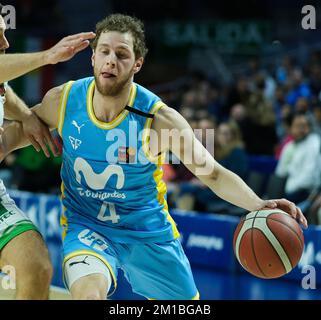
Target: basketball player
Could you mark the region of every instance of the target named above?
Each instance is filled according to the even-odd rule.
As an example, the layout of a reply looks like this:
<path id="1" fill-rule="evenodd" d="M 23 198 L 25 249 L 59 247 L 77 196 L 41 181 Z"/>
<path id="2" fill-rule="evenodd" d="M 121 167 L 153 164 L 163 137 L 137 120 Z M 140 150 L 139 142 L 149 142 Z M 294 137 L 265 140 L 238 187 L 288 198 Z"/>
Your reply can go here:
<path id="1" fill-rule="evenodd" d="M 145 44 L 143 26 L 140 21 L 133 17 L 118 14 L 109 16 L 97 24 L 96 37 L 92 44 L 93 51 L 92 60 L 94 76 L 69 82 L 48 92 L 41 103 L 33 109 L 40 118 L 52 128 L 57 128 L 63 140 L 62 193 L 63 211 L 61 221 L 63 227 L 64 279 L 74 299 L 104 299 L 115 291 L 117 283 L 117 270 L 121 268 L 132 287 L 133 291 L 149 299 L 199 299 L 199 294 L 195 285 L 190 265 L 183 250 L 179 239 L 180 235 L 169 213 L 166 198 L 166 186 L 162 179 L 161 163 L 167 150 L 171 150 L 200 179 L 222 198 L 249 211 L 277 207 L 288 212 L 306 226 L 306 221 L 299 209 L 285 199 L 263 201 L 236 175 L 219 165 L 195 137 L 187 121 L 177 112 L 164 104 L 159 97 L 133 81 L 133 76 L 141 70 L 147 50 Z M 21 124 L 12 121 L 4 132 L 6 153 L 25 144 Z M 168 142 L 161 139 L 161 131 L 178 129 Z M 206 173 L 199 171 L 200 163 L 206 163 L 212 170 Z M 185 161 L 185 154 L 193 149 L 192 162 Z M 180 143 L 180 135 L 185 131 L 185 144 Z"/>
<path id="2" fill-rule="evenodd" d="M 48 299 L 48 292 L 52 274 L 52 268 L 47 249 L 41 236 L 36 227 L 15 204 L 7 193 L 2 181 L 0 179 L 0 268 L 6 271 L 5 266 L 13 266 L 16 273 L 16 299 Z M 95 34 L 87 33 L 65 38 L 48 51 L 30 54 L 3 55 L 9 44 L 5 36 L 6 27 L 2 16 L 0 15 L 0 82 L 4 82 L 45 64 L 68 60 L 76 53 L 89 45 L 88 39 L 92 38 Z M 56 149 L 48 129 L 14 92 L 6 83 L 0 85 L 0 127 L 2 132 L 3 117 L 21 121 L 25 134 L 39 152 L 41 147 L 47 156 L 50 156 L 46 146 L 46 142 L 56 155 Z M 0 13 L 2 8 L 0 4 Z"/>

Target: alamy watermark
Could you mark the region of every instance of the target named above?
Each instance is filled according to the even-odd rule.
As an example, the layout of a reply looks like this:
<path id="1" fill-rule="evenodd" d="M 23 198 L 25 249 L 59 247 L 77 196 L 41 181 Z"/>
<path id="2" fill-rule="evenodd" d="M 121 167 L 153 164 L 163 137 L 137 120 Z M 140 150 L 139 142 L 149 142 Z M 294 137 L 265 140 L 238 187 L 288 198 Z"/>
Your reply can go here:
<path id="1" fill-rule="evenodd" d="M 1 12 L 3 18 L 7 29 L 16 29 L 16 10 L 14 6 L 10 5 L 4 5 Z"/>
<path id="2" fill-rule="evenodd" d="M 1 285 L 2 289 L 6 290 L 11 289 L 15 290 L 16 288 L 16 271 L 14 267 L 10 265 L 7 265 L 3 267 L 2 266 L 1 270 L 4 275 L 1 279 L 0 277 Z"/>
<path id="3" fill-rule="evenodd" d="M 302 7 L 301 13 L 305 15 L 304 16 L 301 21 L 301 25 L 304 30 L 316 29 L 316 11 L 314 6 L 310 5 L 304 5 L 306 6 Z"/>
<path id="4" fill-rule="evenodd" d="M 213 173 L 214 169 L 214 129 L 194 129 L 189 128 L 183 129 L 161 129 L 160 132 L 150 129 L 139 130 L 135 121 L 129 121 L 128 133 L 122 129 L 116 128 L 107 132 L 106 139 L 109 143 L 106 153 L 106 159 L 108 163 L 118 163 L 147 164 L 150 160 L 159 161 L 163 164 L 178 164 L 182 161 L 185 165 L 194 165 L 196 175 L 209 175 Z M 69 136 L 70 143 L 73 149 L 80 147 L 82 143 L 81 137 L 73 136 Z M 169 157 L 163 157 L 157 153 L 163 149 L 163 156 L 166 155 L 166 151 L 171 150 L 173 156 Z"/>
<path id="5" fill-rule="evenodd" d="M 306 274 L 302 279 L 301 283 L 301 287 L 306 290 L 312 289 L 316 289 L 316 271 L 314 266 L 308 265 L 304 265 L 301 271 L 302 274 Z"/>

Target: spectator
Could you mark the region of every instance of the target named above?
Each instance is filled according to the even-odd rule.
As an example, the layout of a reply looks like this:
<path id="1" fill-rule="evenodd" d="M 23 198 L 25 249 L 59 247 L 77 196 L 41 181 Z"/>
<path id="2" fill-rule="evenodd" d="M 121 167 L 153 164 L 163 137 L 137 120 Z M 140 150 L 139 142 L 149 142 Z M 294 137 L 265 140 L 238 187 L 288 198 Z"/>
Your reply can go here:
<path id="1" fill-rule="evenodd" d="M 247 78 L 243 77 L 239 77 L 234 87 L 231 88 L 229 92 L 226 101 L 225 106 L 222 107 L 222 115 L 225 120 L 229 116 L 232 106 L 236 104 L 246 104 L 248 100 L 250 95 L 249 84 Z"/>
<path id="2" fill-rule="evenodd" d="M 312 65 L 310 69 L 310 78 L 309 76 L 311 89 L 313 95 L 318 97 L 321 91 L 321 65 L 319 64 L 314 64 L 316 65 Z M 320 62 L 321 64 L 321 61 Z"/>
<path id="3" fill-rule="evenodd" d="M 287 144 L 282 153 L 276 171 L 277 176 L 286 178 L 286 183 L 285 187 L 286 197 L 293 202 L 297 203 L 306 199 L 313 188 L 320 185 L 321 175 L 320 137 L 316 134 L 311 132 L 312 125 L 308 116 L 300 113 L 294 116 L 291 125 L 291 134 L 295 140 Z"/>
<path id="4" fill-rule="evenodd" d="M 211 133 L 210 129 L 215 130 L 217 126 L 216 119 L 217 118 L 213 117 L 208 116 L 208 117 L 203 119 L 199 121 L 196 128 L 199 129 L 195 131 L 195 133 L 196 137 L 200 140 L 205 147 L 206 147 L 210 154 L 214 156 L 214 134 L 209 134 Z M 199 133 L 201 133 L 201 135 L 199 138 Z"/>
<path id="5" fill-rule="evenodd" d="M 217 161 L 225 167 L 237 174 L 241 177 L 244 178 L 247 172 L 248 166 L 247 156 L 244 150 L 244 145 L 242 141 L 241 136 L 240 130 L 238 126 L 235 122 L 229 122 L 225 123 L 221 123 L 218 128 L 217 133 L 217 138 L 215 146 L 215 157 Z"/>
<path id="6" fill-rule="evenodd" d="M 303 97 L 299 97 L 296 101 L 295 106 L 295 113 L 307 113 L 309 110 L 309 102 L 307 98 Z"/>
<path id="7" fill-rule="evenodd" d="M 276 119 L 276 131 L 279 138 L 283 137 L 284 133 L 283 131 L 282 114 L 282 107 L 285 103 L 285 93 L 283 88 L 279 86 L 279 87 L 276 88 L 274 100 L 273 105 L 274 112 Z"/>
<path id="8" fill-rule="evenodd" d="M 316 122 L 315 115 L 312 111 L 312 108 L 310 108 L 310 104 L 311 104 L 306 98 L 300 97 L 297 101 L 295 105 L 295 113 L 302 113 L 306 115 L 309 119 L 309 121 L 312 125 L 311 129 L 314 131 L 315 131 L 317 123 L 316 125 Z"/>
<path id="9" fill-rule="evenodd" d="M 319 101 L 319 103 L 313 106 L 313 119 L 314 131 L 317 133 L 321 136 L 321 104 Z"/>
<path id="10" fill-rule="evenodd" d="M 311 90 L 308 84 L 304 81 L 302 71 L 299 69 L 294 69 L 288 83 L 290 89 L 287 95 L 286 99 L 289 104 L 294 106 L 299 98 L 302 97 L 309 99 L 311 96 Z"/>
<path id="11" fill-rule="evenodd" d="M 276 159 L 279 160 L 284 148 L 289 142 L 293 141 L 293 138 L 291 134 L 291 125 L 293 117 L 292 114 L 288 114 L 283 118 L 282 123 L 282 131 L 284 132 L 283 137 L 280 142 L 276 149 L 275 156 Z"/>
<path id="12" fill-rule="evenodd" d="M 309 218 L 312 224 L 313 223 L 319 225 L 321 225 L 321 193 L 319 193 L 315 198 L 311 205 L 311 206 L 308 213 Z"/>
<path id="13" fill-rule="evenodd" d="M 281 64 L 276 70 L 276 79 L 278 83 L 283 85 L 284 83 L 285 85 L 288 80 L 289 76 L 290 75 L 294 65 L 293 62 L 292 58 L 290 56 L 286 55 L 287 56 L 284 56 Z"/>
<path id="14" fill-rule="evenodd" d="M 256 89 L 250 96 L 248 101 L 245 105 L 246 118 L 245 123 L 242 124 L 242 130 L 244 141 L 245 141 L 246 151 L 251 154 L 259 154 L 270 155 L 274 154 L 274 148 L 277 143 L 277 137 L 275 127 L 275 116 L 271 102 L 265 98 L 264 94 L 265 84 L 264 78 L 261 75 L 256 78 Z"/>
<path id="15" fill-rule="evenodd" d="M 230 120 L 234 121 L 240 125 L 244 120 L 246 116 L 246 113 L 244 105 L 240 104 L 236 104 L 232 106 L 230 114 Z"/>
<path id="16" fill-rule="evenodd" d="M 208 97 L 208 113 L 212 115 L 218 119 L 220 119 L 222 115 L 221 116 L 222 103 L 222 99 L 220 95 L 220 92 L 218 88 L 212 86 L 209 90 Z"/>

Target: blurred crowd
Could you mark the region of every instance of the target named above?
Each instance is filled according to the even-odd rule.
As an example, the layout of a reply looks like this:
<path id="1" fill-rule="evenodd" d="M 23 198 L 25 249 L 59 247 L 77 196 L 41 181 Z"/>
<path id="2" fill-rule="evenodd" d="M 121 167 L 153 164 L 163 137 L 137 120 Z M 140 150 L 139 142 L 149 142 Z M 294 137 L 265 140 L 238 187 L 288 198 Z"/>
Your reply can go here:
<path id="1" fill-rule="evenodd" d="M 211 144 L 215 159 L 227 168 L 238 174 L 262 197 L 285 197 L 299 205 L 312 223 L 321 223 L 321 141 L 321 51 L 314 51 L 305 64 L 299 64 L 289 56 L 285 56 L 272 68 L 264 68 L 257 57 L 250 60 L 242 73 L 235 75 L 233 83 L 228 85 L 220 83 L 217 79 L 207 79 L 200 74 L 192 74 L 188 83 L 179 90 L 163 93 L 163 98 L 170 106 L 175 106 L 189 122 L 192 128 L 209 129 L 214 127 L 215 133 L 213 141 L 207 141 L 207 148 Z M 191 175 L 183 165 L 169 165 L 164 166 L 165 177 L 172 191 L 171 204 L 181 209 L 209 212 L 244 214 L 241 210 L 217 198 L 210 190 Z"/>

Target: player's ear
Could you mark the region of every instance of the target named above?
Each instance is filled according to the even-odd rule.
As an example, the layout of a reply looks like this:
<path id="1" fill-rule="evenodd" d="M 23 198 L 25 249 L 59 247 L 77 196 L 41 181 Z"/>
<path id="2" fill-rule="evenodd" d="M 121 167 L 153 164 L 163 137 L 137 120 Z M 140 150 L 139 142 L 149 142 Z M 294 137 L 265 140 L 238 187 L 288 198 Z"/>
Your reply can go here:
<path id="1" fill-rule="evenodd" d="M 144 60 L 143 56 L 142 58 L 141 56 L 140 58 L 136 60 L 134 67 L 134 69 L 133 69 L 135 74 L 139 72 L 143 64 Z"/>
<path id="2" fill-rule="evenodd" d="M 94 67 L 95 51 L 93 49 L 92 54 L 91 61 L 92 63 L 92 67 Z"/>

